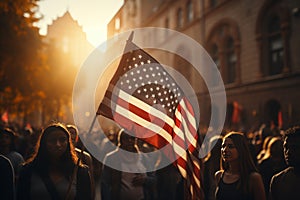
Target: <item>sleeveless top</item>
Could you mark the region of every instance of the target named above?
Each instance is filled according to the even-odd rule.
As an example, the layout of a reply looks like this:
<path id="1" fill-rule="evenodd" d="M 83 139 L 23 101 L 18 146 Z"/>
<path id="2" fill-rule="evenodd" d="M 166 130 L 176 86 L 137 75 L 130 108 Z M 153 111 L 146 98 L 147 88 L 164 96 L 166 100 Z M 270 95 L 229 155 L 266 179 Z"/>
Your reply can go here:
<path id="1" fill-rule="evenodd" d="M 216 199 L 219 200 L 252 200 L 253 198 L 254 197 L 250 194 L 249 193 L 247 194 L 242 191 L 242 189 L 238 189 L 237 187 L 239 182 L 239 180 L 236 181 L 232 183 L 225 183 L 223 180 L 223 174 L 225 173 L 222 173 L 221 177 L 216 190 Z"/>

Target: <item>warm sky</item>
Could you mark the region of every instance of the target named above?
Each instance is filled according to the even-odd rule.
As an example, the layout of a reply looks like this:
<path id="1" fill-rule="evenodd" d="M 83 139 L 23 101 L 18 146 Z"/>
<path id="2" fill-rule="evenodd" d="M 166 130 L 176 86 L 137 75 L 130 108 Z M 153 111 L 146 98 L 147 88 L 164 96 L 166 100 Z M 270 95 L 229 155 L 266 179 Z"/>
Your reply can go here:
<path id="1" fill-rule="evenodd" d="M 51 24 L 54 19 L 61 16 L 68 10 L 74 19 L 78 21 L 79 25 L 83 26 L 83 31 L 86 32 L 88 41 L 96 47 L 106 40 L 107 31 L 106 29 L 107 25 L 110 20 L 115 14 L 119 9 L 123 3 L 123 0 L 40 0 L 39 5 L 40 13 L 44 16 L 43 20 L 37 25 L 40 27 L 40 34 L 45 35 L 47 30 L 47 25 Z"/>

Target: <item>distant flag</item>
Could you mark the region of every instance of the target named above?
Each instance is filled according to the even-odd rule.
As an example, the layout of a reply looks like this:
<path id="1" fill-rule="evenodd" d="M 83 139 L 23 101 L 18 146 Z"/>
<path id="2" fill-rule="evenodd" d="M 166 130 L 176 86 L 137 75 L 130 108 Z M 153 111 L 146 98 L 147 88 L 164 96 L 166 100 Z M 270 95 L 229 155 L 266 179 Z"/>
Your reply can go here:
<path id="1" fill-rule="evenodd" d="M 283 122 L 282 111 L 279 111 L 278 114 L 278 127 L 281 128 L 283 127 Z"/>
<path id="2" fill-rule="evenodd" d="M 6 110 L 3 114 L 2 113 L 1 119 L 3 122 L 8 123 L 9 122 L 8 113 Z"/>
<path id="3" fill-rule="evenodd" d="M 240 114 L 241 110 L 240 106 L 237 101 L 234 101 L 233 104 L 233 108 L 232 119 L 232 123 L 235 124 L 239 123 L 240 121 Z"/>
<path id="4" fill-rule="evenodd" d="M 97 111 L 97 115 L 102 115 L 113 120 L 121 126 L 159 149 L 168 144 L 172 146 L 164 152 L 170 159 L 175 153 L 176 159 L 175 163 L 184 179 L 189 192 L 189 199 L 199 199 L 202 194 L 202 190 L 200 180 L 200 161 L 198 157 L 198 138 L 197 127 L 193 108 L 181 89 L 161 64 L 150 55 L 132 42 L 132 33 L 126 44 L 125 53 L 122 57 L 118 67 L 110 83 L 103 99 Z"/>

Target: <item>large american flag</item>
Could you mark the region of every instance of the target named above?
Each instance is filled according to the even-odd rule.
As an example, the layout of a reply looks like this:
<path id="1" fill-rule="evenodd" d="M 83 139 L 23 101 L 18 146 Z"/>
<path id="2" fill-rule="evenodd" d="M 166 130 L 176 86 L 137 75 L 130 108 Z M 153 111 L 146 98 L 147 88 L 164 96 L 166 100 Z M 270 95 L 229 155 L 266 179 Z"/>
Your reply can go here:
<path id="1" fill-rule="evenodd" d="M 109 85 L 102 101 L 98 109 L 97 114 L 102 115 L 113 120 L 122 127 L 151 144 L 160 149 L 169 145 L 170 148 L 164 148 L 165 155 L 175 162 L 181 174 L 186 181 L 187 191 L 189 191 L 189 199 L 199 199 L 201 195 L 200 172 L 200 161 L 198 158 L 198 141 L 197 126 L 192 105 L 184 95 L 182 90 L 170 75 L 159 62 L 146 52 L 134 44 L 132 41 L 128 40 L 126 44 L 125 51 L 121 59 L 118 67 Z"/>

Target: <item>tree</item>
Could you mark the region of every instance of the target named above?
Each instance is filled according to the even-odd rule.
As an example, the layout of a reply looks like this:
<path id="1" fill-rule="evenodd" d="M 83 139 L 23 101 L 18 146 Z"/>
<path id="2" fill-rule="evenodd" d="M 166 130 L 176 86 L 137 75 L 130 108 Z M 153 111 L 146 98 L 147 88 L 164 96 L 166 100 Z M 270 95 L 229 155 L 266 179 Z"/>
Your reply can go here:
<path id="1" fill-rule="evenodd" d="M 39 82 L 46 66 L 42 55 L 43 44 L 37 28 L 34 25 L 39 19 L 36 14 L 38 13 L 38 8 L 37 4 L 38 0 L 2 0 L 0 3 L 0 66 L 0 95 L 1 113 L 3 109 L 18 113 L 30 113 L 35 107 L 36 101 L 44 96 L 41 95 L 42 89 L 40 86 Z M 6 92 L 9 91 L 9 96 Z"/>

